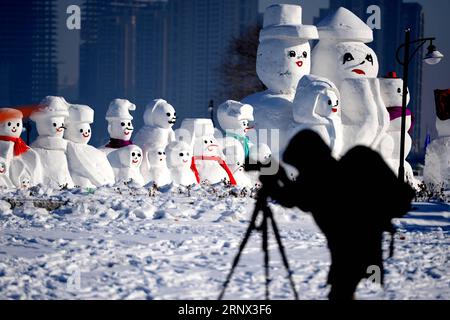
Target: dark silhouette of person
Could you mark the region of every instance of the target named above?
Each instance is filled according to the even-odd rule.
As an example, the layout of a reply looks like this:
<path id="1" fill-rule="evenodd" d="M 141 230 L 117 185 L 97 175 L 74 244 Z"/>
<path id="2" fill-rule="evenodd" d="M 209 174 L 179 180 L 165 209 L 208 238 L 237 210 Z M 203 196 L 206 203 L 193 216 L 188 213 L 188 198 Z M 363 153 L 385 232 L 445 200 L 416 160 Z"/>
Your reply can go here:
<path id="1" fill-rule="evenodd" d="M 275 176 L 261 176 L 262 184 L 272 199 L 287 207 L 297 207 L 306 212 L 310 212 L 318 226 L 326 237 L 331 256 L 331 264 L 328 276 L 328 282 L 331 286 L 329 300 L 345 300 L 352 299 L 357 286 L 360 280 L 370 275 L 367 268 L 374 265 L 379 267 L 381 284 L 383 284 L 382 231 L 393 231 L 391 220 L 395 217 L 400 217 L 407 213 L 411 207 L 411 202 L 415 194 L 412 188 L 406 183 L 400 181 L 377 152 L 362 146 L 355 147 L 346 153 L 339 161 L 333 158 L 329 148 L 317 133 L 305 129 L 292 138 L 283 156 L 283 161 L 299 170 L 295 181 L 291 181 L 282 167 Z"/>

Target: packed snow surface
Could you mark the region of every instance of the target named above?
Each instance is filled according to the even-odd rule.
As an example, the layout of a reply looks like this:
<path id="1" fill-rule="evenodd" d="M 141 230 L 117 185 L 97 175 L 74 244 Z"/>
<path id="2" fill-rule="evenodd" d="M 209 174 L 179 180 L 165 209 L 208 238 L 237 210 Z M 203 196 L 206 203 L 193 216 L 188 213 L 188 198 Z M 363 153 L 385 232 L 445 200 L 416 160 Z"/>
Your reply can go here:
<path id="1" fill-rule="evenodd" d="M 199 186 L 192 190 L 174 188 L 160 191 L 121 184 L 114 187 L 102 187 L 94 191 L 77 189 L 54 191 L 37 187 L 24 191 L 1 192 L 0 201 L 0 299 L 216 299 L 247 226 L 255 200 L 247 193 L 228 187 Z M 403 219 L 396 220 L 397 231 L 394 257 L 385 261 L 386 269 L 386 285 L 384 291 L 374 284 L 367 281 L 360 282 L 356 296 L 360 299 L 450 299 L 450 268 L 449 257 L 450 205 L 442 203 L 415 203 L 413 211 Z M 285 209 L 275 204 L 270 204 L 279 225 L 290 263 L 294 272 L 294 279 L 301 299 L 326 299 L 329 288 L 325 285 L 330 261 L 326 241 L 309 214 L 293 209 Z M 264 287 L 260 234 L 253 234 L 227 291 L 226 299 L 264 299 Z M 271 234 L 270 250 L 271 258 L 271 297 L 275 299 L 293 299 L 274 239 Z M 385 236 L 384 247 L 387 251 L 389 237 Z M 345 212 L 335 212 L 344 216 Z"/>

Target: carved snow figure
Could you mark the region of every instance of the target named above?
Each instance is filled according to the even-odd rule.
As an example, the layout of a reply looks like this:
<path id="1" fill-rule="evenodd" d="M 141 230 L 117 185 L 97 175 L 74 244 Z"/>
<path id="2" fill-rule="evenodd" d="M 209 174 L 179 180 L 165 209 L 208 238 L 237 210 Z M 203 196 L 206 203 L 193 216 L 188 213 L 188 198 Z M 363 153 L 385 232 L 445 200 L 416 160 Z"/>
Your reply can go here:
<path id="1" fill-rule="evenodd" d="M 36 151 L 40 158 L 43 170 L 43 183 L 53 188 L 67 187 L 71 189 L 74 185 L 68 168 L 67 153 L 67 140 L 63 139 L 66 120 L 69 115 L 68 109 L 69 105 L 63 97 L 47 96 L 40 104 L 40 109 L 31 114 L 30 119 L 35 122 L 38 135 L 37 139 L 32 143 L 31 147 Z"/>
<path id="2" fill-rule="evenodd" d="M 148 162 L 147 166 L 148 171 L 143 172 L 142 168 L 145 164 L 143 163 L 141 167 L 141 172 L 144 178 L 145 182 L 152 182 L 159 187 L 169 185 L 172 181 L 171 177 L 171 173 L 167 166 L 166 158 L 165 145 L 158 146 L 151 146 L 144 155 L 144 162 L 149 161 Z"/>
<path id="3" fill-rule="evenodd" d="M 254 109 L 255 129 L 279 129 L 280 140 L 278 149 L 282 152 L 287 144 L 289 131 L 292 125 L 292 103 L 299 80 L 305 75 L 310 73 L 311 63 L 310 45 L 308 40 L 318 39 L 318 34 L 315 26 L 302 24 L 302 7 L 297 5 L 275 4 L 265 9 L 263 28 L 260 33 L 256 65 L 256 70 L 259 78 L 268 89 L 266 91 L 253 94 L 243 99 L 243 103 L 251 105 Z M 275 146 L 270 145 L 273 151 Z"/>
<path id="4" fill-rule="evenodd" d="M 340 103 L 339 92 L 334 84 L 328 79 L 312 75 L 306 75 L 300 80 L 296 95 L 293 104 L 293 113 L 294 121 L 299 124 L 293 129 L 292 137 L 301 130 L 308 129 L 312 130 L 319 134 L 332 151 L 333 156 L 338 157 L 342 148 L 342 126 L 340 116 Z"/>
<path id="5" fill-rule="evenodd" d="M 447 190 L 450 189 L 450 89 L 444 90 L 435 90 L 436 114 L 436 127 L 438 136 L 427 146 L 425 159 L 424 176 L 424 182 L 428 184 L 433 184 L 438 190 L 442 187 Z"/>
<path id="6" fill-rule="evenodd" d="M 197 178 L 194 172 L 191 168 L 193 159 L 193 151 L 190 145 L 182 141 L 173 141 L 166 147 L 167 163 L 173 182 L 176 185 L 188 186 L 198 184 Z"/>
<path id="7" fill-rule="evenodd" d="M 162 99 L 156 99 L 147 105 L 143 117 L 145 125 L 139 130 L 134 139 L 134 143 L 142 148 L 144 155 L 144 159 L 141 168 L 142 174 L 148 183 L 149 173 L 152 169 L 148 167 L 152 161 L 152 159 L 147 158 L 150 150 L 155 148 L 164 150 L 165 148 L 170 142 L 175 141 L 175 134 L 172 128 L 175 123 L 177 118 L 175 109 L 166 101 Z"/>
<path id="8" fill-rule="evenodd" d="M 109 184 L 115 184 L 114 173 L 105 153 L 89 145 L 88 144 L 91 138 L 91 125 L 94 120 L 94 110 L 85 105 L 73 104 L 69 106 L 69 117 L 66 122 L 67 127 L 64 134 L 65 139 L 68 140 L 67 155 L 70 173 L 75 185 L 85 188 L 96 187 Z"/>
<path id="9" fill-rule="evenodd" d="M 226 157 L 226 162 L 230 169 L 236 181 L 236 185 L 240 187 L 245 187 L 250 188 L 255 185 L 245 171 L 244 167 L 245 163 L 245 156 L 244 149 L 238 144 L 230 144 L 224 148 L 224 150 Z"/>
<path id="10" fill-rule="evenodd" d="M 364 44 L 373 41 L 373 32 L 368 26 L 349 10 L 342 7 L 325 18 L 317 25 L 320 40 L 312 52 L 312 64 L 311 73 L 328 79 L 334 83 L 340 92 L 341 102 L 341 118 L 343 130 L 343 149 L 341 153 L 344 153 L 355 145 L 363 145 L 376 148 L 381 140 L 385 136 L 389 123 L 389 115 L 381 98 L 380 87 L 377 77 L 379 67 L 377 57 L 373 50 Z"/>
<path id="11" fill-rule="evenodd" d="M 13 157 L 13 146 L 9 144 L 7 145 L 1 145 L 0 152 L 0 188 L 5 188 L 9 189 L 14 187 L 14 186 L 9 176 L 9 168 L 11 161 Z"/>
<path id="12" fill-rule="evenodd" d="M 143 186 L 145 183 L 140 171 L 140 167 L 142 163 L 143 158 L 143 154 L 142 150 L 139 146 L 135 145 L 129 145 L 118 149 L 110 153 L 108 157 L 111 161 L 115 177 L 116 183 L 121 182 L 128 182 L 131 178 L 138 186 Z"/>
<path id="13" fill-rule="evenodd" d="M 134 128 L 132 122 L 133 118 L 129 112 L 136 110 L 136 105 L 125 99 L 114 99 L 110 104 L 106 114 L 106 119 L 108 123 L 108 131 L 110 138 L 109 143 L 105 145 L 102 149 L 107 155 L 111 152 L 117 149 L 133 144 L 131 138 Z"/>
<path id="14" fill-rule="evenodd" d="M 386 78 L 380 78 L 380 84 L 382 97 L 390 116 L 390 124 L 386 136 L 380 141 L 379 150 L 384 159 L 395 173 L 398 174 L 400 154 L 401 127 L 402 101 L 402 96 L 403 80 L 397 77 L 396 72 L 389 72 Z M 412 146 L 412 140 L 408 132 L 412 130 L 412 116 L 411 111 L 407 109 L 405 141 L 405 151 L 404 158 L 406 158 L 410 151 Z M 417 185 L 416 179 L 414 177 L 411 165 L 405 160 L 404 165 L 406 179 L 411 182 L 412 185 Z M 410 97 L 409 92 L 407 92 L 407 104 L 409 103 Z"/>
<path id="15" fill-rule="evenodd" d="M 8 108 L 0 108 L 0 150 L 12 148 L 13 151 L 11 161 L 8 165 L 9 169 L 9 176 L 12 183 L 19 188 L 36 185 L 42 182 L 42 165 L 38 154 L 32 149 L 28 147 L 20 137 L 23 130 L 22 118 L 23 118 L 22 112 L 16 109 Z M 9 151 L 1 151 L 6 154 Z"/>
<path id="16" fill-rule="evenodd" d="M 229 181 L 232 185 L 236 185 L 236 182 L 231 171 L 225 161 L 222 149 L 214 135 L 214 129 L 212 121 L 209 119 L 185 119 L 182 123 L 179 133 L 179 140 L 189 143 L 193 148 L 194 159 L 193 164 L 193 168 L 194 172 L 198 172 L 199 181 L 214 184 L 224 181 Z"/>

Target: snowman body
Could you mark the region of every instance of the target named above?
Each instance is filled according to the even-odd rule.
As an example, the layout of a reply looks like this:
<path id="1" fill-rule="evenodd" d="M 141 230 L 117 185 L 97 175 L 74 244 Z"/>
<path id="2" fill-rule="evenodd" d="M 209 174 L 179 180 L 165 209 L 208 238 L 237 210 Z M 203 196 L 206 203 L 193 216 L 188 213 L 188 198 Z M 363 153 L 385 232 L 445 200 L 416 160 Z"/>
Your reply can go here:
<path id="1" fill-rule="evenodd" d="M 0 141 L 0 188 L 5 188 L 9 189 L 14 187 L 14 185 L 11 180 L 10 177 L 10 167 L 11 161 L 13 157 L 13 146 L 12 144 L 5 141 Z"/>
<path id="2" fill-rule="evenodd" d="M 70 173 L 75 185 L 86 188 L 98 187 L 104 185 L 115 184 L 114 173 L 105 153 L 87 144 L 91 138 L 91 128 L 90 124 L 93 122 L 94 112 L 90 107 L 82 105 L 71 105 L 69 108 L 69 118 L 67 122 L 67 128 L 64 135 L 68 142 L 67 151 L 67 155 Z"/>
<path id="3" fill-rule="evenodd" d="M 147 149 L 147 153 L 143 160 L 148 159 L 148 165 L 145 167 L 150 168 L 143 175 L 146 182 L 152 182 L 158 186 L 164 186 L 170 184 L 172 181 L 171 177 L 171 173 L 167 166 L 166 157 L 165 146 L 156 146 L 150 149 Z M 143 171 L 141 165 L 141 172 Z"/>
<path id="4" fill-rule="evenodd" d="M 121 182 L 126 182 L 132 179 L 136 183 L 142 187 L 145 183 L 144 179 L 142 176 L 140 171 L 140 167 L 142 163 L 143 156 L 142 149 L 135 145 L 130 145 L 114 150 L 108 154 L 108 159 L 112 165 L 115 177 L 116 183 Z"/>
<path id="5" fill-rule="evenodd" d="M 342 147 L 342 126 L 340 118 L 340 114 L 339 93 L 336 87 L 332 82 L 325 78 L 319 77 L 312 75 L 306 75 L 300 81 L 294 101 L 293 106 L 293 112 L 294 120 L 297 125 L 293 130 L 291 136 L 293 136 L 300 131 L 305 129 L 309 129 L 317 132 L 332 151 L 332 155 L 339 158 Z"/>
<path id="6" fill-rule="evenodd" d="M 167 165 L 170 171 L 171 176 L 174 184 L 184 186 L 190 186 L 198 183 L 195 174 L 191 168 L 192 162 L 192 148 L 187 143 L 180 141 L 174 141 L 169 144 L 166 148 L 167 161 Z"/>
<path id="7" fill-rule="evenodd" d="M 43 183 L 54 188 L 66 187 L 73 188 L 74 184 L 69 171 L 67 156 L 67 140 L 63 139 L 65 128 L 65 122 L 68 116 L 68 103 L 61 97 L 47 97 L 41 102 L 42 108 L 31 115 L 31 119 L 36 122 L 36 127 L 38 134 L 37 139 L 33 142 L 32 147 L 40 157 L 43 170 Z"/>

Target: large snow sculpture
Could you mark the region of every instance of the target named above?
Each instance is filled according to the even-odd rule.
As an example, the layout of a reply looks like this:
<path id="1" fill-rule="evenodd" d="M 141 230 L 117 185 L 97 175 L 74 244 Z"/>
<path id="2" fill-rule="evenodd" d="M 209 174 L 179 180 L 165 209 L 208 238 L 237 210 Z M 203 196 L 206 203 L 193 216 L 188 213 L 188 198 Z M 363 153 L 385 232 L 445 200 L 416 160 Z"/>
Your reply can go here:
<path id="1" fill-rule="evenodd" d="M 193 151 L 191 146 L 185 142 L 181 141 L 173 141 L 166 147 L 167 163 L 174 185 L 189 186 L 198 183 L 197 178 L 192 168 L 193 155 Z"/>
<path id="2" fill-rule="evenodd" d="M 242 102 L 253 106 L 255 114 L 255 129 L 278 129 L 280 136 L 279 149 L 271 145 L 272 150 L 278 149 L 282 152 L 288 141 L 287 135 L 293 121 L 292 116 L 292 101 L 295 95 L 297 85 L 302 76 L 310 73 L 311 60 L 309 40 L 318 39 L 318 34 L 315 26 L 302 24 L 302 6 L 294 5 L 279 4 L 270 6 L 265 10 L 263 28 L 260 32 L 256 66 L 257 75 L 268 89 L 266 91 L 253 94 L 243 99 Z"/>
<path id="3" fill-rule="evenodd" d="M 379 67 L 377 57 L 373 50 L 364 44 L 373 40 L 373 32 L 368 26 L 349 10 L 342 7 L 335 12 L 323 19 L 317 26 L 319 33 L 320 40 L 312 52 L 312 62 L 311 73 L 331 80 L 338 88 L 341 98 L 341 116 L 343 131 L 343 153 L 356 145 L 364 145 L 376 148 L 386 133 L 389 123 L 389 116 L 381 97 L 379 82 L 377 76 Z"/>
<path id="4" fill-rule="evenodd" d="M 74 184 L 69 171 L 67 157 L 67 141 L 63 139 L 65 128 L 65 124 L 66 120 L 69 115 L 68 109 L 69 105 L 63 97 L 47 96 L 40 104 L 40 109 L 32 113 L 30 117 L 36 124 L 38 135 L 37 139 L 33 142 L 31 146 L 37 153 L 40 157 L 43 169 L 43 183 L 54 188 L 65 187 L 72 188 Z"/>
<path id="5" fill-rule="evenodd" d="M 340 103 L 339 92 L 334 84 L 328 79 L 312 75 L 305 75 L 300 81 L 298 86 L 296 95 L 293 104 L 293 114 L 294 120 L 297 124 L 293 131 L 291 136 L 304 129 L 309 129 L 318 133 L 325 142 L 331 148 L 333 156 L 338 157 L 342 148 L 342 128 L 340 116 Z"/>
<path id="6" fill-rule="evenodd" d="M 65 139 L 68 140 L 67 151 L 67 155 L 70 173 L 74 183 L 77 186 L 88 188 L 89 187 L 98 187 L 103 185 L 112 184 L 115 182 L 113 170 L 105 154 L 101 151 L 87 144 L 91 138 L 91 125 L 94 120 L 94 110 L 86 105 L 71 104 L 69 107 L 69 117 L 66 122 L 67 127 L 64 134 Z"/>
<path id="7" fill-rule="evenodd" d="M 214 129 L 212 121 L 209 119 L 185 119 L 182 123 L 179 132 L 179 140 L 189 143 L 193 148 L 194 159 L 192 169 L 199 175 L 199 181 L 214 184 L 224 181 L 229 181 L 232 185 L 236 185 L 236 182 L 231 171 L 225 161 L 222 149 L 214 135 Z"/>
<path id="8" fill-rule="evenodd" d="M 0 151 L 4 154 L 9 154 L 9 149 L 12 149 L 12 156 L 8 163 L 4 158 L 4 164 L 8 169 L 9 180 L 18 188 L 22 188 L 36 185 L 42 182 L 42 166 L 38 153 L 26 145 L 24 141 L 20 138 L 23 128 L 22 118 L 23 118 L 22 112 L 16 109 L 8 108 L 0 108 Z"/>
<path id="9" fill-rule="evenodd" d="M 436 112 L 436 127 L 438 136 L 428 145 L 426 152 L 424 172 L 424 183 L 432 184 L 439 188 L 442 187 L 446 189 L 450 189 L 450 89 L 445 90 L 435 90 Z"/>

